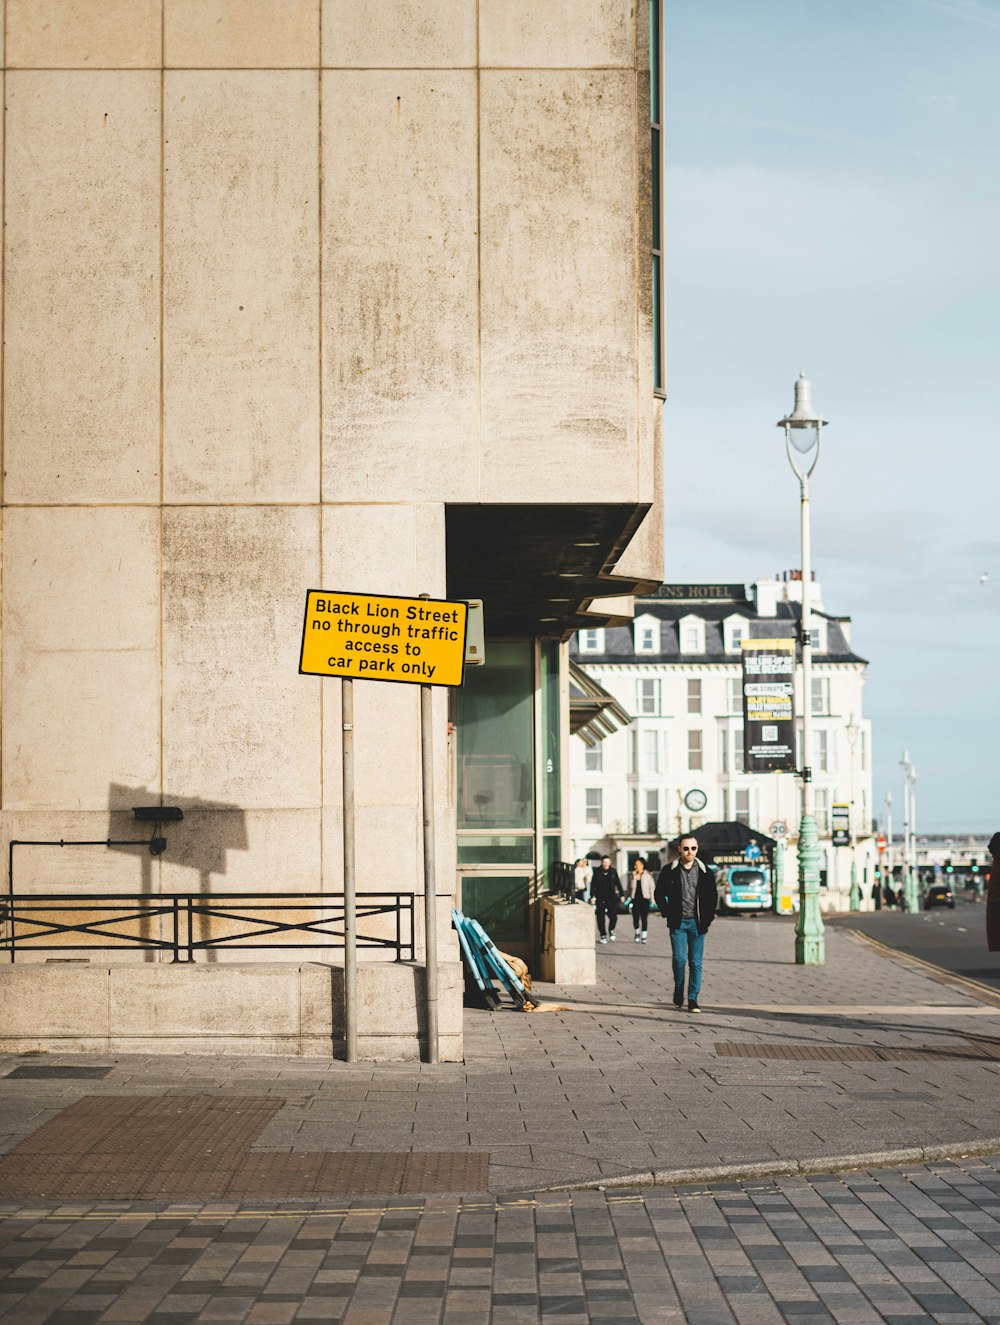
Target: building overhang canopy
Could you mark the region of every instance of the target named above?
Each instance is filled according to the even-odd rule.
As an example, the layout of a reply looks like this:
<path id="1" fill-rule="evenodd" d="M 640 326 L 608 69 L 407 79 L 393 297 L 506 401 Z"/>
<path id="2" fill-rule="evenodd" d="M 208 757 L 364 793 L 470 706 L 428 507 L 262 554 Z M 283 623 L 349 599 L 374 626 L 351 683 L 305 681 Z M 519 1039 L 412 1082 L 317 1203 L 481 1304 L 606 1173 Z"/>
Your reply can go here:
<path id="1" fill-rule="evenodd" d="M 631 721 L 631 716 L 615 698 L 574 662 L 570 660 L 569 669 L 570 733 L 578 736 L 591 748 L 617 730 L 627 727 Z"/>
<path id="2" fill-rule="evenodd" d="M 446 506 L 447 590 L 450 599 L 483 599 L 486 634 L 495 637 L 549 636 L 566 639 L 574 630 L 627 623 L 631 615 L 588 612 L 594 600 L 620 598 L 656 589 L 658 581 L 615 575 L 614 568 L 650 507 L 644 504 L 550 504 L 458 504 Z"/>

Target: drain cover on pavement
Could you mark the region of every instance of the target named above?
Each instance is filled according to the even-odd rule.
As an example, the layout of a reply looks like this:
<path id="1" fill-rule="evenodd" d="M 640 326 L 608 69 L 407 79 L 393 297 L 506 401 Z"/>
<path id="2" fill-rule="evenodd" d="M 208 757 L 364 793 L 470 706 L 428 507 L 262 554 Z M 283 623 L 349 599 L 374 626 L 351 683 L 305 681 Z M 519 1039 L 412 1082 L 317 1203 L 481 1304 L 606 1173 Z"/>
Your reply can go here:
<path id="1" fill-rule="evenodd" d="M 5 1079 L 68 1079 L 93 1080 L 105 1078 L 113 1069 L 112 1067 L 86 1066 L 68 1066 L 22 1065 L 5 1074 Z"/>

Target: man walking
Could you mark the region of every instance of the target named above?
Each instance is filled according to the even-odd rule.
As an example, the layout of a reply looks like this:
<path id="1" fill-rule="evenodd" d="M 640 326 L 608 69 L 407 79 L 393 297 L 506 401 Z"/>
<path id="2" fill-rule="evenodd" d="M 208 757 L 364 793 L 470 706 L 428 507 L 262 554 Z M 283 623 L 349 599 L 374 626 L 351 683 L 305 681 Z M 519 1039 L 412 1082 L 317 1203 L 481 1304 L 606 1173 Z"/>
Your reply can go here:
<path id="1" fill-rule="evenodd" d="M 716 914 L 717 902 L 717 889 L 714 875 L 697 856 L 698 842 L 692 833 L 681 837 L 678 842 L 679 860 L 659 873 L 655 891 L 655 899 L 661 913 L 665 916 L 670 933 L 674 984 L 673 1002 L 677 1009 L 684 1005 L 685 977 L 689 967 L 687 995 L 689 1013 L 701 1012 L 698 1001 L 701 987 L 704 938 Z"/>
<path id="2" fill-rule="evenodd" d="M 610 856 L 605 855 L 601 859 L 600 867 L 593 871 L 591 882 L 591 896 L 595 903 L 597 924 L 600 944 L 606 944 L 609 938 L 614 943 L 618 908 L 618 900 L 622 895 L 623 890 L 617 870 L 612 867 Z M 605 922 L 607 916 L 607 935 Z"/>

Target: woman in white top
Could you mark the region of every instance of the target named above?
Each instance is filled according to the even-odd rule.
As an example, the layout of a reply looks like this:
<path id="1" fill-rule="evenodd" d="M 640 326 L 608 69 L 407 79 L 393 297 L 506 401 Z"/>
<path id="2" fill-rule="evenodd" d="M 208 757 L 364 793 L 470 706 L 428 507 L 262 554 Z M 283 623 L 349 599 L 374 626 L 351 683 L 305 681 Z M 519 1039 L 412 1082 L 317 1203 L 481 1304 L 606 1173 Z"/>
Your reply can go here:
<path id="1" fill-rule="evenodd" d="M 574 869 L 575 875 L 575 887 L 576 895 L 586 902 L 590 901 L 590 885 L 592 877 L 592 871 L 589 861 L 583 857 L 576 860 Z"/>
<path id="2" fill-rule="evenodd" d="M 654 893 L 654 879 L 647 869 L 645 858 L 640 856 L 636 860 L 632 872 L 629 877 L 628 889 L 632 902 L 632 915 L 635 934 L 633 941 L 647 943 L 647 920 Z"/>

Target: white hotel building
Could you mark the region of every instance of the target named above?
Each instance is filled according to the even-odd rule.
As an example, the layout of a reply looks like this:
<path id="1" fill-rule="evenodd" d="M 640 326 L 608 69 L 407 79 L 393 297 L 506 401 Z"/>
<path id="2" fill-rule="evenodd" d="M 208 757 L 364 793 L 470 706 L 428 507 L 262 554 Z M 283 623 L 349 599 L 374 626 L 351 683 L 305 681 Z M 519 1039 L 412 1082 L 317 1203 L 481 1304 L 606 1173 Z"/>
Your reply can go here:
<path id="1" fill-rule="evenodd" d="M 636 853 L 661 855 L 667 841 L 706 822 L 735 820 L 783 841 L 785 879 L 797 877 L 796 843 L 801 809 L 801 781 L 790 774 L 744 773 L 741 638 L 796 636 L 801 610 L 802 584 L 799 572 L 786 572 L 781 578 L 744 585 L 663 585 L 655 594 L 636 599 L 635 620 L 627 625 L 578 631 L 571 649 L 572 659 L 633 717 L 630 724 L 594 744 L 573 740 L 571 818 L 575 857 L 608 850 L 622 871 Z M 850 619 L 825 612 L 818 583 L 813 582 L 814 659 L 810 701 L 814 718 L 811 760 L 820 843 L 824 905 L 846 904 L 853 859 L 864 900 L 870 897 L 876 854 L 872 831 L 871 724 L 862 714 L 866 660 L 852 651 Z M 850 805 L 851 847 L 834 847 L 831 840 L 832 809 L 837 804 Z M 796 678 L 796 714 L 802 714 L 801 680 Z"/>

